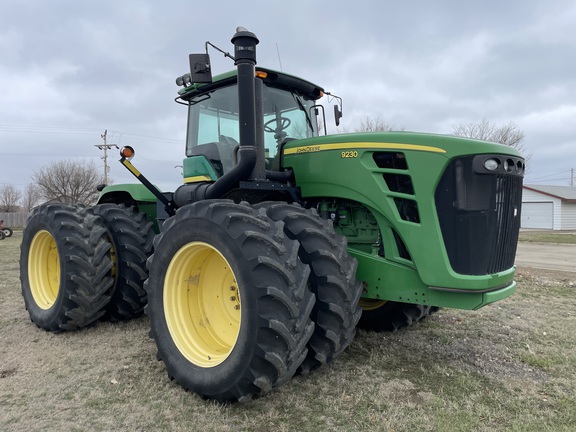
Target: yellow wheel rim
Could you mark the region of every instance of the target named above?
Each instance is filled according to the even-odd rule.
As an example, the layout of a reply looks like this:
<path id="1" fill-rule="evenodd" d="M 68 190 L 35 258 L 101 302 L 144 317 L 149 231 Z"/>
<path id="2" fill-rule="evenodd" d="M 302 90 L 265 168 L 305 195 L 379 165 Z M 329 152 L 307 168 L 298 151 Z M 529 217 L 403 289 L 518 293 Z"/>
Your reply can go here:
<path id="1" fill-rule="evenodd" d="M 240 329 L 241 315 L 239 292 L 235 276 L 228 262 L 216 248 L 204 242 L 191 242 L 179 249 L 172 259 L 166 272 L 163 293 L 164 312 L 170 334 L 179 351 L 192 363 L 201 367 L 214 367 L 225 361 L 232 351 L 237 341 Z"/>
<path id="2" fill-rule="evenodd" d="M 365 298 L 361 298 L 359 301 L 359 306 L 365 311 L 372 311 L 377 309 L 383 306 L 387 301 L 385 300 L 369 299 Z"/>
<path id="3" fill-rule="evenodd" d="M 57 248 L 56 243 L 52 235 L 47 230 L 40 230 L 34 236 L 30 246 L 28 266 L 29 283 L 31 292 L 36 305 L 42 309 L 47 310 L 53 306 L 58 296 L 60 285 L 60 261 Z"/>

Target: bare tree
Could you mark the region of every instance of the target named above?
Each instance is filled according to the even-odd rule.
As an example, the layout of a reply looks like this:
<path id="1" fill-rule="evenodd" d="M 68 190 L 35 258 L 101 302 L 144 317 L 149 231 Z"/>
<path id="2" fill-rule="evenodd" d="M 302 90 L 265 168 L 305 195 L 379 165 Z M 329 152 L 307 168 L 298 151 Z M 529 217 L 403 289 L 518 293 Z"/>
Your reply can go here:
<path id="1" fill-rule="evenodd" d="M 453 134 L 458 136 L 494 142 L 506 145 L 512 147 L 521 152 L 525 151 L 524 140 L 524 133 L 518 129 L 517 125 L 512 122 L 499 126 L 495 125 L 485 118 L 480 123 L 458 124 L 453 125 Z"/>
<path id="2" fill-rule="evenodd" d="M 22 206 L 25 211 L 30 212 L 39 202 L 41 198 L 40 191 L 37 185 L 31 183 L 26 186 L 21 202 Z"/>
<path id="3" fill-rule="evenodd" d="M 369 116 L 365 116 L 361 121 L 359 127 L 354 130 L 357 132 L 370 132 L 393 131 L 403 131 L 406 129 L 403 127 L 398 127 L 392 124 L 388 123 L 379 116 L 374 118 Z"/>
<path id="4" fill-rule="evenodd" d="M 47 201 L 58 202 L 69 204 L 78 203 L 90 205 L 96 201 L 98 194 L 96 187 L 103 182 L 103 178 L 98 172 L 96 166 L 91 162 L 81 162 L 69 160 L 62 160 L 55 162 L 48 166 L 43 167 L 37 172 L 33 174 L 32 179 L 38 185 L 40 196 Z"/>
<path id="5" fill-rule="evenodd" d="M 0 211 L 7 212 L 16 212 L 19 208 L 18 203 L 22 197 L 22 193 L 15 186 L 11 184 L 5 184 L 0 187 Z"/>

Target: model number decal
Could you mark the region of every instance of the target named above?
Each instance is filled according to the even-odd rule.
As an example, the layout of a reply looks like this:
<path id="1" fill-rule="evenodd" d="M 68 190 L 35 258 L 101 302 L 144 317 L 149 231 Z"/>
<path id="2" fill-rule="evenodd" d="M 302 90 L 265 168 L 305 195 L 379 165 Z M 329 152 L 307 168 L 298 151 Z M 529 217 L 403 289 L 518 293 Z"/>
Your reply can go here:
<path id="1" fill-rule="evenodd" d="M 358 156 L 358 152 L 356 151 L 342 151 L 341 154 L 341 158 L 357 158 Z"/>

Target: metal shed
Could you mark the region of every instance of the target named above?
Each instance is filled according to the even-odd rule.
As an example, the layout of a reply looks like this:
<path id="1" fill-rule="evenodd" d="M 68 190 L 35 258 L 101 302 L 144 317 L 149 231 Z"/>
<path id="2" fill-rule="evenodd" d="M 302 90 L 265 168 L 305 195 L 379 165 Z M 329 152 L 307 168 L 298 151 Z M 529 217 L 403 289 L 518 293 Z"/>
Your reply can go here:
<path id="1" fill-rule="evenodd" d="M 576 230 L 576 188 L 567 186 L 545 185 L 524 185 L 523 190 L 522 202 L 521 225 L 522 228 L 548 229 L 555 230 Z"/>

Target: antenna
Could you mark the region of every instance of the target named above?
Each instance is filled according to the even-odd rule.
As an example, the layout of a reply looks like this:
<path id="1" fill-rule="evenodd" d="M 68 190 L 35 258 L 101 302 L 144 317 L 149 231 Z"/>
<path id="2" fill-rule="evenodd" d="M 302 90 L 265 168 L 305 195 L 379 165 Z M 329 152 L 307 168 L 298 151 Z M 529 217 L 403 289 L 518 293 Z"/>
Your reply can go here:
<path id="1" fill-rule="evenodd" d="M 280 71 L 284 72 L 283 71 L 281 60 L 279 49 L 278 43 L 276 43 L 277 53 L 280 69 Z"/>

